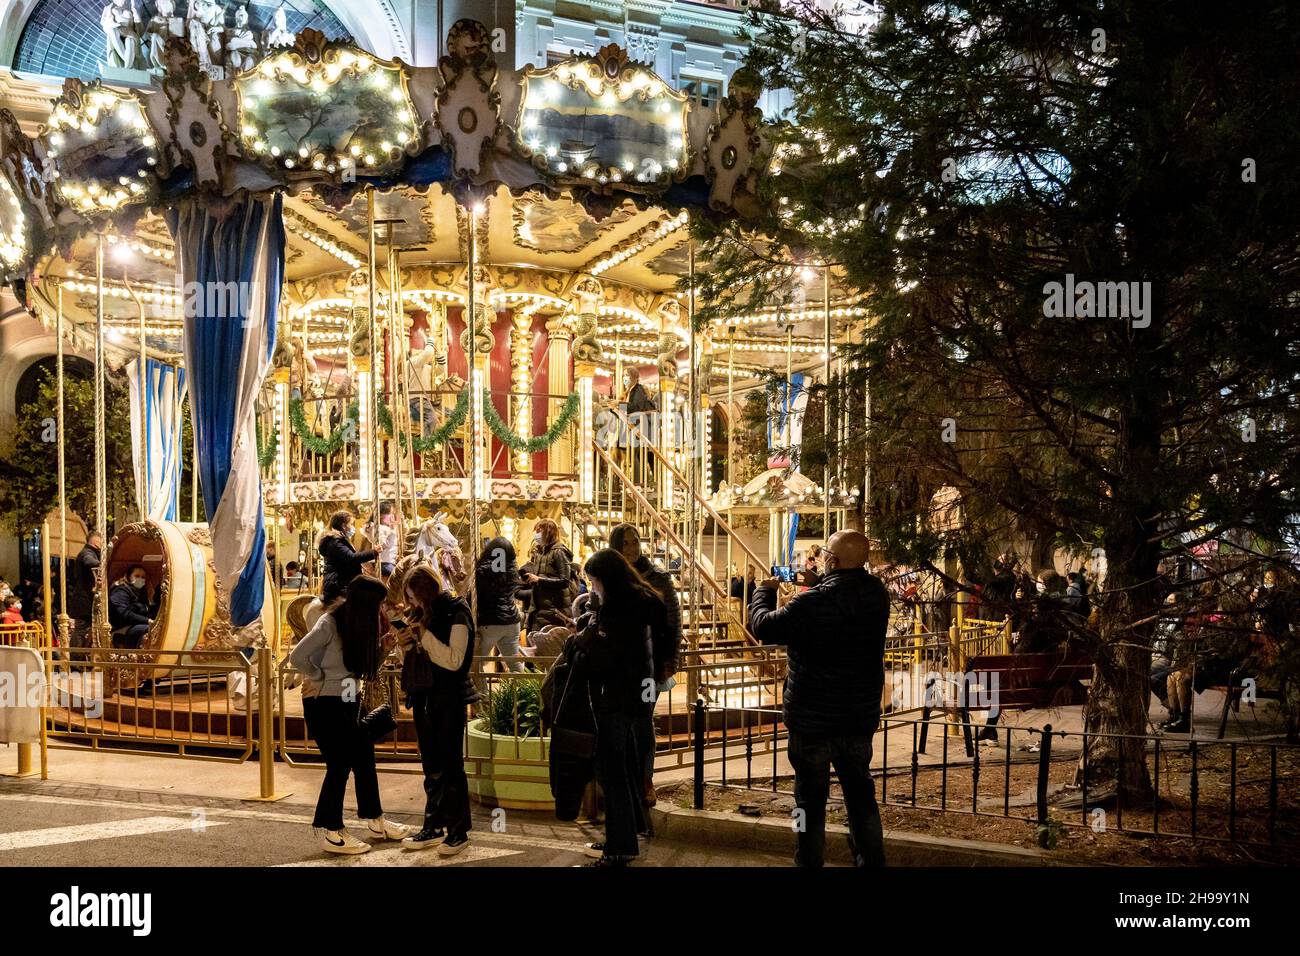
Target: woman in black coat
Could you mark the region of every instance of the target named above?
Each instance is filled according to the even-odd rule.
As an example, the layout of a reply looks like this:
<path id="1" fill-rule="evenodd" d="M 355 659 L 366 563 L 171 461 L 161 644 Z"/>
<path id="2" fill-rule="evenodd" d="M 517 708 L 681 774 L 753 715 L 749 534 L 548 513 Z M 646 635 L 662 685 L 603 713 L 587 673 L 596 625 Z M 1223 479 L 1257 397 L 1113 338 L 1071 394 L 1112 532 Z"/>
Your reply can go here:
<path id="1" fill-rule="evenodd" d="M 584 617 L 577 643 L 585 654 L 597 729 L 595 772 L 605 794 L 606 836 L 604 843 L 588 844 L 586 850 L 598 866 L 624 866 L 639 854 L 637 834 L 646 830 L 642 796 L 643 757 L 637 745 L 637 724 L 655 704 L 653 649 L 655 636 L 666 627 L 666 610 L 659 595 L 617 550 L 602 549 L 591 556 L 583 568 L 591 584 L 590 610 Z"/>
<path id="2" fill-rule="evenodd" d="M 331 516 L 327 527 L 318 541 L 318 550 L 324 562 L 321 601 L 325 606 L 344 593 L 348 584 L 361 573 L 364 565 L 375 560 L 378 554 L 377 550 L 356 551 L 351 543 L 354 526 L 353 516 L 348 511 L 338 511 Z"/>
<path id="3" fill-rule="evenodd" d="M 475 573 L 475 585 L 477 596 L 476 643 L 475 657 L 487 658 L 495 647 L 501 657 L 510 659 L 506 665 L 510 671 L 522 672 L 525 668 L 519 649 L 521 618 L 516 596 L 522 584 L 512 543 L 504 537 L 494 537 L 485 544 L 477 562 Z M 473 672 L 474 685 L 479 694 L 487 692 L 480 666 L 475 668 Z"/>

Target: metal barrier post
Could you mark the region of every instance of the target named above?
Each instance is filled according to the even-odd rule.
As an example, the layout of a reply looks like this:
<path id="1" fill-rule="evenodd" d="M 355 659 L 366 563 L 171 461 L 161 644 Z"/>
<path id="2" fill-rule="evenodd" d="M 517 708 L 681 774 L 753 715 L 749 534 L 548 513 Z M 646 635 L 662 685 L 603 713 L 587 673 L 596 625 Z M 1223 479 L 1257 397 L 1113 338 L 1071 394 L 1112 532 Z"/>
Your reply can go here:
<path id="1" fill-rule="evenodd" d="M 262 802 L 275 802 L 290 796 L 292 791 L 276 793 L 274 783 L 274 748 L 273 743 L 274 705 L 273 701 L 274 669 L 272 648 L 263 640 L 257 649 L 258 699 L 258 749 L 260 788 L 259 795 L 245 799 Z"/>
<path id="2" fill-rule="evenodd" d="M 697 698 L 694 705 L 694 784 L 693 805 L 695 809 L 700 810 L 704 809 L 704 767 L 705 745 L 705 706 L 703 700 Z"/>
<path id="3" fill-rule="evenodd" d="M 1051 755 L 1052 726 L 1048 724 L 1042 729 L 1036 793 L 1037 811 L 1037 822 L 1040 826 L 1048 823 L 1048 805 L 1047 794 Z"/>
<path id="4" fill-rule="evenodd" d="M 17 768 L 15 773 L 9 774 L 0 774 L 4 777 L 21 778 L 35 775 L 32 765 L 32 743 L 18 743 L 16 747 L 17 753 Z M 16 646 L 31 646 L 30 640 L 25 637 L 15 641 Z"/>

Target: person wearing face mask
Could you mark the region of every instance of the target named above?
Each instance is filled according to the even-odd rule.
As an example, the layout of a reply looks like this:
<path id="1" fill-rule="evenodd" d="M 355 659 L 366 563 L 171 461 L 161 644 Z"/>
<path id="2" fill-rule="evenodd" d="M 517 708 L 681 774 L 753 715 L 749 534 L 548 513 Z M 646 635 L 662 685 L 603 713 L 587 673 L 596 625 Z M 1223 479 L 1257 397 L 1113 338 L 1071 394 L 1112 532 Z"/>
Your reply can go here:
<path id="1" fill-rule="evenodd" d="M 20 625 L 24 623 L 22 613 L 22 604 L 21 599 L 14 595 L 10 595 L 4 599 L 4 609 L 2 614 L 0 614 L 0 625 Z"/>
<path id="2" fill-rule="evenodd" d="M 884 584 L 864 568 L 869 556 L 869 541 L 860 531 L 846 530 L 833 534 L 822 551 L 823 573 L 820 582 L 777 608 L 778 581 L 772 577 L 758 584 L 750 604 L 751 630 L 762 643 L 787 647 L 788 668 L 783 699 L 784 720 L 788 731 L 788 756 L 795 773 L 795 803 L 804 813 L 804 826 L 797 835 L 796 866 L 821 867 L 824 862 L 826 804 L 829 796 L 830 768 L 834 766 L 843 791 L 855 864 L 860 867 L 884 865 L 882 826 L 870 771 L 872 740 L 879 722 L 884 676 L 883 660 L 890 599 Z"/>
<path id="3" fill-rule="evenodd" d="M 152 625 L 156 609 L 151 606 L 148 593 L 146 568 L 139 563 L 129 568 L 124 579 L 113 587 L 109 596 L 109 617 L 114 647 L 130 649 L 139 648 L 143 639 Z"/>
<path id="4" fill-rule="evenodd" d="M 533 556 L 526 570 L 522 570 L 521 577 L 530 596 L 530 608 L 527 627 L 530 631 L 547 625 L 567 623 L 566 610 L 570 602 L 567 596 L 571 580 L 570 565 L 573 559 L 572 553 L 559 539 L 559 528 L 552 519 L 542 519 L 537 524 L 533 542 Z"/>
<path id="5" fill-rule="evenodd" d="M 344 592 L 348 584 L 361 573 L 364 565 L 375 560 L 378 554 L 377 550 L 356 551 L 351 542 L 354 528 L 353 516 L 345 510 L 332 514 L 317 543 L 318 550 L 323 560 L 321 603 L 327 606 Z"/>

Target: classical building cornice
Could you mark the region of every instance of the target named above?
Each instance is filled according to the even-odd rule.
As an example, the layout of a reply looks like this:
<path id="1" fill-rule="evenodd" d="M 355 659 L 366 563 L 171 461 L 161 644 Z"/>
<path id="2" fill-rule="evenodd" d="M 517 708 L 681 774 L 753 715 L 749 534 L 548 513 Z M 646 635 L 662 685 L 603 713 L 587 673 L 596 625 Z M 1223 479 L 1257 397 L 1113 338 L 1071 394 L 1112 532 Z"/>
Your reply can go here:
<path id="1" fill-rule="evenodd" d="M 49 117 L 52 102 L 61 92 L 61 80 L 54 78 L 34 78 L 20 77 L 7 68 L 0 67 L 0 107 L 9 109 L 17 119 L 23 132 L 29 136 L 35 136 L 39 128 Z"/>

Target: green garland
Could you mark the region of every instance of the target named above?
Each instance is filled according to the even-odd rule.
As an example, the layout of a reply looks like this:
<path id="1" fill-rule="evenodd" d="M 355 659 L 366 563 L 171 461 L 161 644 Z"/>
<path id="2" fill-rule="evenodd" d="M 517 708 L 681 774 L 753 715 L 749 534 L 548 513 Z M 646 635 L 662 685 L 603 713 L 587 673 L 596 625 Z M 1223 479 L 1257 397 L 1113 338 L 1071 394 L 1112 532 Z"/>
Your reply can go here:
<path id="1" fill-rule="evenodd" d="M 356 426 L 359 419 L 359 411 L 357 402 L 353 402 L 349 405 L 345 419 L 340 424 L 329 436 L 323 438 L 312 432 L 306 421 L 303 409 L 304 403 L 300 398 L 290 399 L 289 410 L 291 426 L 304 446 L 313 453 L 320 455 L 328 455 L 339 451 L 347 441 L 356 441 Z"/>
<path id="2" fill-rule="evenodd" d="M 558 417 L 543 434 L 527 438 L 515 434 L 500 417 L 486 392 L 483 397 L 483 412 L 486 423 L 493 433 L 514 452 L 537 453 L 552 446 L 577 415 L 580 404 L 580 394 L 575 390 L 567 398 Z M 306 423 L 302 399 L 292 399 L 289 404 L 290 421 L 294 431 L 307 449 L 315 454 L 328 455 L 341 450 L 350 425 L 355 441 L 355 425 L 358 420 L 358 405 L 355 401 L 349 406 L 346 419 L 326 439 L 314 434 Z M 415 453 L 424 454 L 445 443 L 465 421 L 469 406 L 469 388 L 465 387 L 458 395 L 456 402 L 443 424 L 431 434 L 410 439 L 410 446 Z M 378 424 L 390 435 L 396 434 L 390 409 L 381 399 L 377 405 Z M 274 460 L 278 444 L 278 433 L 272 436 L 271 445 L 264 453 L 259 444 L 259 463 L 265 468 Z M 408 442 L 407 434 L 397 434 L 404 449 Z"/>
<path id="3" fill-rule="evenodd" d="M 279 445 L 279 433 L 278 429 L 272 433 L 270 444 L 264 448 L 261 423 L 260 419 L 255 419 L 255 428 L 257 451 L 257 458 L 260 469 L 266 470 L 275 462 Z"/>
<path id="4" fill-rule="evenodd" d="M 467 416 L 469 404 L 469 391 L 467 387 L 458 394 L 456 403 L 441 427 L 426 436 L 417 436 L 410 440 L 411 449 L 414 453 L 425 454 L 444 444 L 464 422 Z M 390 436 L 396 434 L 390 410 L 381 398 L 377 406 L 377 412 L 380 425 Z M 403 448 L 407 446 L 408 438 L 407 434 L 399 434 L 398 438 Z"/>
<path id="5" fill-rule="evenodd" d="M 547 449 L 556 441 L 578 413 L 580 401 L 579 393 L 575 391 L 569 395 L 558 417 L 543 434 L 527 438 L 515 434 L 499 416 L 488 394 L 483 395 L 483 412 L 487 425 L 496 436 L 514 452 L 536 453 Z"/>

